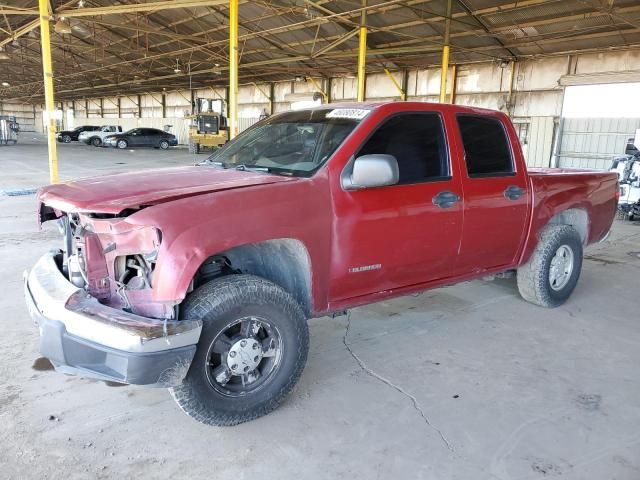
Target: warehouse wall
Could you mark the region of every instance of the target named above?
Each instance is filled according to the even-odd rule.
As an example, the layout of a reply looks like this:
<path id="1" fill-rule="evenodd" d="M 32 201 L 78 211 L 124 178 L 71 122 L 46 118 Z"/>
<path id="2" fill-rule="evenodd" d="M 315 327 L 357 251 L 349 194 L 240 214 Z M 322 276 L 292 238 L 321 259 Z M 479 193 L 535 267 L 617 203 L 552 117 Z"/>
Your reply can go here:
<path id="1" fill-rule="evenodd" d="M 516 124 L 526 151 L 535 150 L 536 158 L 531 160 L 532 165 L 549 164 L 549 153 L 562 109 L 563 89 L 559 84 L 562 78 L 582 78 L 592 74 L 636 71 L 640 76 L 640 49 L 635 50 L 523 60 L 516 64 L 513 85 L 513 94 L 509 103 L 510 64 L 503 68 L 496 62 L 462 65 L 458 67 L 455 103 L 501 110 L 510 113 Z M 137 95 L 116 97 L 94 98 L 61 104 L 63 126 L 67 128 L 85 123 L 117 123 L 126 127 L 174 125 L 172 131 L 178 135 L 181 143 L 185 143 L 188 121 L 184 118 L 190 111 L 191 91 L 185 90 L 149 93 L 140 96 L 140 106 Z M 239 107 L 240 127 L 245 128 L 255 122 L 261 114 L 269 109 L 269 84 L 242 85 L 239 90 Z M 426 68 L 407 72 L 407 99 L 437 102 L 440 84 L 440 68 Z M 286 81 L 274 84 L 274 112 L 288 110 L 292 102 L 304 95 L 311 95 L 317 90 L 311 81 L 303 82 Z M 399 91 L 385 73 L 367 75 L 366 100 L 373 101 L 399 99 Z M 356 97 L 356 77 L 332 78 L 329 96 L 333 102 L 354 101 Z M 214 98 L 225 98 L 225 88 L 196 89 L 193 97 Z M 9 111 L 34 110 L 32 105 L 7 105 L 2 108 Z M 42 130 L 41 114 L 42 106 L 36 106 L 35 129 Z M 392 72 L 397 83 L 402 84 L 403 72 Z M 546 143 L 542 146 L 536 145 L 536 149 L 526 148 L 533 141 Z M 326 90 L 329 83 L 328 79 L 316 81 Z"/>
<path id="2" fill-rule="evenodd" d="M 22 131 L 36 131 L 36 110 L 40 108 L 30 104 L 6 103 L 0 102 L 0 115 L 6 115 L 15 116 L 18 123 L 20 123 Z M 41 124 L 38 128 L 42 129 Z"/>

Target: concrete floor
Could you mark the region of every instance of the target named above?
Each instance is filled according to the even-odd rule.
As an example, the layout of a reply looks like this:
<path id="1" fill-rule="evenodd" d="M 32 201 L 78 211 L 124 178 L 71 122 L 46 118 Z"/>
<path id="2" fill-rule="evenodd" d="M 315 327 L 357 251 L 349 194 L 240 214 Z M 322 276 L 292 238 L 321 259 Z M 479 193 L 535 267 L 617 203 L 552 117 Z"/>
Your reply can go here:
<path id="1" fill-rule="evenodd" d="M 347 338 L 347 317 L 311 320 L 311 355 L 301 381 L 283 406 L 269 416 L 234 428 L 213 428 L 200 425 L 181 413 L 166 390 L 108 386 L 103 383 L 39 370 L 38 335 L 27 315 L 22 298 L 22 273 L 45 249 L 59 244 L 59 235 L 53 227 L 37 232 L 34 197 L 0 197 L 0 254 L 4 293 L 0 298 L 1 321 L 0 348 L 0 462 L 3 478 L 200 478 L 242 478 L 459 479 L 533 479 L 546 478 L 639 480 L 640 476 L 640 318 L 638 314 L 638 280 L 640 273 L 640 223 L 616 222 L 610 241 L 588 249 L 580 283 L 568 304 L 553 310 L 540 309 L 519 299 L 514 280 L 478 281 L 352 310 Z M 62 178 L 141 168 L 193 163 L 185 150 L 112 151 L 73 144 L 59 146 Z M 42 138 L 24 133 L 18 146 L 0 147 L 0 189 L 38 186 L 47 182 L 46 146 Z"/>

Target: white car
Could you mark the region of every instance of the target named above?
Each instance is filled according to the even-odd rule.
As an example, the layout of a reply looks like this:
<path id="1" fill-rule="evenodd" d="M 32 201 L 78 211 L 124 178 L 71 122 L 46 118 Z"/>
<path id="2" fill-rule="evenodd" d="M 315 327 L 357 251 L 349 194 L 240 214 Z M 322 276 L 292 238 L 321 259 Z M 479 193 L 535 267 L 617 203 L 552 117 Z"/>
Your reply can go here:
<path id="1" fill-rule="evenodd" d="M 86 131 L 79 134 L 78 140 L 86 144 L 90 144 L 96 147 L 98 147 L 102 145 L 105 137 L 112 134 L 116 133 L 120 133 L 123 131 L 121 126 L 111 125 L 106 125 L 101 127 L 99 131 Z"/>

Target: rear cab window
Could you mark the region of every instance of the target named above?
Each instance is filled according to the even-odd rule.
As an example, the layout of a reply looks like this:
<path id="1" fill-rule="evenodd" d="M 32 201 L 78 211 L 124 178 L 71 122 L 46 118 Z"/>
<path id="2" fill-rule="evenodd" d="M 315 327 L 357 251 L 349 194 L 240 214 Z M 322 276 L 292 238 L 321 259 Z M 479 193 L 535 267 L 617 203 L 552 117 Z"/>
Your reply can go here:
<path id="1" fill-rule="evenodd" d="M 514 164 L 509 141 L 505 128 L 500 120 L 491 116 L 468 114 L 458 114 L 456 117 L 464 149 L 464 155 L 468 176 L 472 178 L 507 176 L 515 175 Z"/>

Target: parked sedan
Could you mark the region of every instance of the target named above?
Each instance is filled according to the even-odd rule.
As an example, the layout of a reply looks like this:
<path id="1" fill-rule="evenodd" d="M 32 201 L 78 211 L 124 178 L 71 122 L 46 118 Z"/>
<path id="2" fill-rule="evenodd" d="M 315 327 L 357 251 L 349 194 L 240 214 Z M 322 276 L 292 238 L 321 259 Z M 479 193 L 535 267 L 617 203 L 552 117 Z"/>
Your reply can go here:
<path id="1" fill-rule="evenodd" d="M 72 130 L 61 131 L 57 133 L 57 142 L 68 143 L 72 141 L 78 141 L 80 133 L 87 131 L 96 131 L 100 129 L 100 126 L 90 126 L 87 125 L 83 126 L 79 126 Z"/>
<path id="2" fill-rule="evenodd" d="M 170 133 L 158 129 L 148 128 L 136 128 L 120 134 L 110 135 L 104 138 L 104 145 L 124 149 L 131 147 L 150 147 L 166 149 L 170 146 L 176 146 L 178 142 L 176 136 Z"/>

